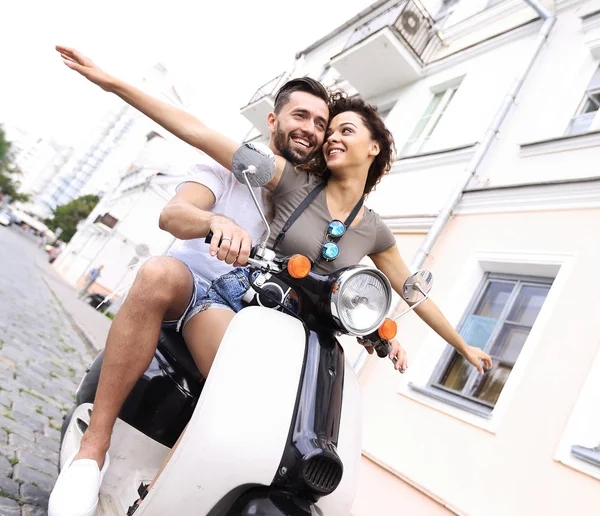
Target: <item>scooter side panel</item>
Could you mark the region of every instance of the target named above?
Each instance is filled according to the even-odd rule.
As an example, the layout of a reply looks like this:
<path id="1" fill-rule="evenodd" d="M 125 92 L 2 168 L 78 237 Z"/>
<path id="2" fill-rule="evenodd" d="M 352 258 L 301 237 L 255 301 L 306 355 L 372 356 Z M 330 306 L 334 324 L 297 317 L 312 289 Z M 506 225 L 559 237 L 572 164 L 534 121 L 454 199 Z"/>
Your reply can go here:
<path id="1" fill-rule="evenodd" d="M 344 385 L 340 426 L 337 449 L 339 455 L 344 465 L 344 469 L 341 482 L 333 493 L 320 499 L 316 505 L 325 516 L 347 516 L 350 512 L 353 502 L 357 486 L 358 476 L 362 447 L 362 395 L 357 377 L 347 360 L 345 366 Z"/>
<path id="2" fill-rule="evenodd" d="M 306 346 L 306 332 L 301 322 L 282 313 L 260 307 L 248 307 L 236 315 L 229 327 L 222 342 L 196 409 L 180 445 L 152 490 L 138 511 L 140 516 L 157 516 L 167 514 L 206 514 L 224 496 L 238 486 L 262 484 L 268 486 L 275 476 L 288 435 L 300 382 Z"/>

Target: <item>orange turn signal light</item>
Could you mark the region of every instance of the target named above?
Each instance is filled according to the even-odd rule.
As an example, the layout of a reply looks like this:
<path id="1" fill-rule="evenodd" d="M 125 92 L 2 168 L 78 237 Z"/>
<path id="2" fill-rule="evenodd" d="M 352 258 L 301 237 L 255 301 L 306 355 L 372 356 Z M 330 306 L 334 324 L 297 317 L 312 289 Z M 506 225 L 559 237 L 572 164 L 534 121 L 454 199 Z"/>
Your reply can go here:
<path id="1" fill-rule="evenodd" d="M 397 331 L 397 326 L 396 322 L 391 319 L 386 318 L 380 326 L 378 330 L 378 334 L 382 339 L 389 340 L 393 339 L 396 335 Z"/>
<path id="2" fill-rule="evenodd" d="M 311 269 L 311 263 L 309 259 L 305 256 L 300 254 L 295 254 L 288 260 L 287 267 L 288 272 L 292 278 L 301 279 L 305 277 L 310 273 Z"/>

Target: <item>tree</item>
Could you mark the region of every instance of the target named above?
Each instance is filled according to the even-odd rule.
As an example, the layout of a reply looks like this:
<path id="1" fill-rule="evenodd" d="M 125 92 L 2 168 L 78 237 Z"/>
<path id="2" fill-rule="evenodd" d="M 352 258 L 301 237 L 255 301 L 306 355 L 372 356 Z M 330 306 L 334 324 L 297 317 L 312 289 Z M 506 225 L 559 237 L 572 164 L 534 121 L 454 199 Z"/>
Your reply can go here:
<path id="1" fill-rule="evenodd" d="M 16 200 L 25 202 L 29 200 L 29 196 L 18 191 L 19 187 L 19 182 L 14 178 L 21 173 L 14 163 L 14 156 L 11 147 L 11 143 L 6 139 L 5 132 L 0 124 L 0 200 L 6 196 L 11 198 L 11 202 Z"/>
<path id="2" fill-rule="evenodd" d="M 95 195 L 85 195 L 77 198 L 64 205 L 57 206 L 53 211 L 53 218 L 46 219 L 44 222 L 53 231 L 60 227 L 63 231 L 60 237 L 64 242 L 69 242 L 77 230 L 77 224 L 82 220 L 86 219 L 99 201 L 99 197 Z"/>

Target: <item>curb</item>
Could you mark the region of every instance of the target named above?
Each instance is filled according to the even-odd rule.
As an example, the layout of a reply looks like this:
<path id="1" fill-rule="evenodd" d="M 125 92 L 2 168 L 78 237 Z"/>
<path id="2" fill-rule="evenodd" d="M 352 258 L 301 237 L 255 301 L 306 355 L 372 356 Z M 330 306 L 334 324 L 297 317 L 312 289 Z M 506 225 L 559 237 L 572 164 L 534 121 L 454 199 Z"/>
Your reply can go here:
<path id="1" fill-rule="evenodd" d="M 84 342 L 93 355 L 96 355 L 102 348 L 98 347 L 94 338 L 93 338 L 64 306 L 45 276 L 43 279 L 64 314 L 71 325 Z"/>

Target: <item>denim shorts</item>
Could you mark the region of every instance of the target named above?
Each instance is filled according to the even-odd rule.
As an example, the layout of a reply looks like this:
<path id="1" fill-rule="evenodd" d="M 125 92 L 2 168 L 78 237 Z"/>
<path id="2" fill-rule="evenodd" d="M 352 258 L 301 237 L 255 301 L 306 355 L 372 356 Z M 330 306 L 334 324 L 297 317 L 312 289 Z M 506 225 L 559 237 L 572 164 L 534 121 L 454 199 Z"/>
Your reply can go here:
<path id="1" fill-rule="evenodd" d="M 239 267 L 229 272 L 214 280 L 204 295 L 197 303 L 197 308 L 195 313 L 212 308 L 228 308 L 238 313 L 243 307 L 247 305 L 243 298 L 247 292 L 251 287 L 249 279 L 249 269 L 244 267 Z M 298 309 L 298 305 L 297 298 L 294 293 L 290 293 L 283 301 L 284 306 L 293 313 L 297 313 Z M 253 279 L 257 279 L 259 272 L 257 271 L 253 271 Z M 251 304 L 255 304 L 254 300 Z"/>
<path id="2" fill-rule="evenodd" d="M 172 329 L 181 332 L 190 319 L 197 314 L 208 309 L 216 308 L 225 309 L 231 309 L 227 301 L 213 295 L 214 301 L 208 294 L 213 287 L 214 283 L 219 281 L 222 277 L 215 280 L 211 285 L 207 287 L 206 281 L 202 279 L 192 270 L 188 266 L 193 282 L 193 288 L 191 297 L 187 307 L 181 317 L 177 320 L 165 321 L 162 322 L 162 327 L 166 329 Z M 226 279 L 223 283 L 230 283 Z M 224 276 L 229 276 L 230 272 Z"/>
<path id="3" fill-rule="evenodd" d="M 250 288 L 248 277 L 249 272 L 247 268 L 239 267 L 223 275 L 213 281 L 210 286 L 200 298 L 197 302 L 198 309 L 195 313 L 212 308 L 228 308 L 238 313 L 243 307 L 243 297 Z"/>

